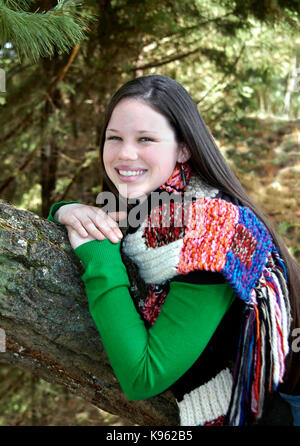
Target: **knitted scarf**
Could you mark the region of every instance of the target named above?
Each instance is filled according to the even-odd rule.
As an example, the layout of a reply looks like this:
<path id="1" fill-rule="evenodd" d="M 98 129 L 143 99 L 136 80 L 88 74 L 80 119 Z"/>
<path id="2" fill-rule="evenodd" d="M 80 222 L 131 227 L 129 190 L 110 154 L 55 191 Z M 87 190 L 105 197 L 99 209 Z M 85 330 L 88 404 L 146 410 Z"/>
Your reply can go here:
<path id="1" fill-rule="evenodd" d="M 198 270 L 214 271 L 221 273 L 240 299 L 245 303 L 238 349 L 232 374 L 230 395 L 223 419 L 223 424 L 232 425 L 246 425 L 249 419 L 259 419 L 263 412 L 263 405 L 266 394 L 273 391 L 282 382 L 285 370 L 285 358 L 289 351 L 288 340 L 291 321 L 286 269 L 267 229 L 249 208 L 235 205 L 223 199 L 217 198 L 218 190 L 203 183 L 194 173 L 188 164 L 183 164 L 187 186 L 183 182 L 178 164 L 172 175 L 159 190 L 180 195 L 189 194 L 193 197 L 185 208 L 178 203 L 172 203 L 167 206 L 160 204 L 153 207 L 136 232 L 127 234 L 123 242 L 123 251 L 137 266 L 140 274 L 148 288 L 148 295 L 143 303 L 142 312 L 144 319 L 150 326 L 154 324 L 167 295 L 167 284 L 174 276 Z M 182 225 L 176 224 L 187 208 L 188 218 L 182 218 Z M 166 214 L 168 219 L 168 225 L 162 224 Z"/>

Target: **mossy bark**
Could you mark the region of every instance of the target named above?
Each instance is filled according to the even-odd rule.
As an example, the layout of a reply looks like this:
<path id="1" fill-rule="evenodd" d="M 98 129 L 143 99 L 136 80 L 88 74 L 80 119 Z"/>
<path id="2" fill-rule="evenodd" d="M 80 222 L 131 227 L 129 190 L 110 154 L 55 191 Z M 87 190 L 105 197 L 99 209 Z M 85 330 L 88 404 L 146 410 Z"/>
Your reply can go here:
<path id="1" fill-rule="evenodd" d="M 122 391 L 107 358 L 100 336 L 89 313 L 84 285 L 81 279 L 83 269 L 79 260 L 74 254 L 64 226 L 57 225 L 28 211 L 18 209 L 6 203 L 0 203 L 0 331 L 5 334 L 5 346 L 0 353 L 0 362 L 9 364 L 28 371 L 50 382 L 62 384 L 72 392 L 105 411 L 115 414 L 132 423 L 146 426 L 159 425 L 173 426 L 178 425 L 178 412 L 175 400 L 171 392 L 167 391 L 151 399 L 140 401 L 129 401 Z M 135 291 L 142 288 L 132 266 L 128 261 L 127 265 Z M 139 297 L 138 292 L 132 297 L 136 301 Z"/>

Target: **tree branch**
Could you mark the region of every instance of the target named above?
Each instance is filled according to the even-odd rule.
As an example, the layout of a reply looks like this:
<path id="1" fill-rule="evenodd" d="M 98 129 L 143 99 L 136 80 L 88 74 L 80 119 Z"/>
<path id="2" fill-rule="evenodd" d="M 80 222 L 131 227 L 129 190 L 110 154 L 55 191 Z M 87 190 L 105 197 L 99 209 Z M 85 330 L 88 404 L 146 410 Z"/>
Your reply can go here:
<path id="1" fill-rule="evenodd" d="M 161 61 L 153 62 L 140 66 L 138 66 L 128 71 L 129 72 L 135 72 L 138 70 L 144 70 L 150 68 L 156 67 L 168 64 L 169 63 L 174 61 L 183 59 L 193 54 L 197 54 L 195 53 L 200 52 L 204 49 L 201 47 L 199 47 L 195 49 L 185 53 L 179 54 L 174 55 Z"/>
<path id="2" fill-rule="evenodd" d="M 84 269 L 70 246 L 65 228 L 48 221 L 30 212 L 17 209 L 5 203 L 0 203 L 0 326 L 6 335 L 6 351 L 0 353 L 0 361 L 28 371 L 50 382 L 62 384 L 72 392 L 100 408 L 138 425 L 178 425 L 178 412 L 175 399 L 171 393 L 167 391 L 153 398 L 141 401 L 129 401 L 122 391 L 109 363 L 98 332 L 89 313 L 84 287 L 81 277 Z M 133 271 L 125 260 L 126 265 L 131 275 Z"/>
<path id="3" fill-rule="evenodd" d="M 55 82 L 59 82 L 62 81 L 68 71 L 74 60 L 79 50 L 79 46 L 80 47 L 77 43 L 77 45 L 75 45 L 73 49 L 69 59 L 67 63 L 62 69 L 56 79 L 55 77 Z"/>

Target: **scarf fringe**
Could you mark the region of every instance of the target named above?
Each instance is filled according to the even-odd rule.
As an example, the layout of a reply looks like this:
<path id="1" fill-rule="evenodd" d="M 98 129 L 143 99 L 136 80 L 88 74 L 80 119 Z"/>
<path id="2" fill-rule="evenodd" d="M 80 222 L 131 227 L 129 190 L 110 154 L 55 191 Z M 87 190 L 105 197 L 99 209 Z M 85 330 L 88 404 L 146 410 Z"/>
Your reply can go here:
<path id="1" fill-rule="evenodd" d="M 277 252 L 272 252 L 260 278 L 247 303 L 244 312 L 238 351 L 233 374 L 233 386 L 231 399 L 226 419 L 226 424 L 236 426 L 249 424 L 262 416 L 265 393 L 274 391 L 282 381 L 285 371 L 285 358 L 289 352 L 288 339 L 291 324 L 290 307 L 286 282 L 286 270 Z"/>

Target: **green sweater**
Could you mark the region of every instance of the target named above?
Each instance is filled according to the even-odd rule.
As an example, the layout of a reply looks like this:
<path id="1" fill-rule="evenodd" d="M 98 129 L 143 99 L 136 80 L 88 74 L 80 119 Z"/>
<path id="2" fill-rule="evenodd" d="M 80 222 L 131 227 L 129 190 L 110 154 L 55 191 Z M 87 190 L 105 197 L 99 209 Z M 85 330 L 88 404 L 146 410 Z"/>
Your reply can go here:
<path id="1" fill-rule="evenodd" d="M 85 271 L 82 277 L 85 287 L 90 311 L 113 369 L 126 396 L 132 400 L 140 400 L 155 396 L 168 388 L 189 369 L 202 353 L 220 322 L 236 297 L 232 289 L 227 283 L 208 285 L 203 285 L 179 282 L 171 282 L 169 292 L 156 321 L 148 330 L 135 307 L 129 292 L 130 284 L 126 270 L 121 258 L 120 243 L 114 244 L 107 239 L 102 241 L 94 240 L 85 243 L 73 250 L 84 266 Z M 48 219 L 54 221 L 53 215 L 58 208 L 57 203 L 51 209 Z"/>

